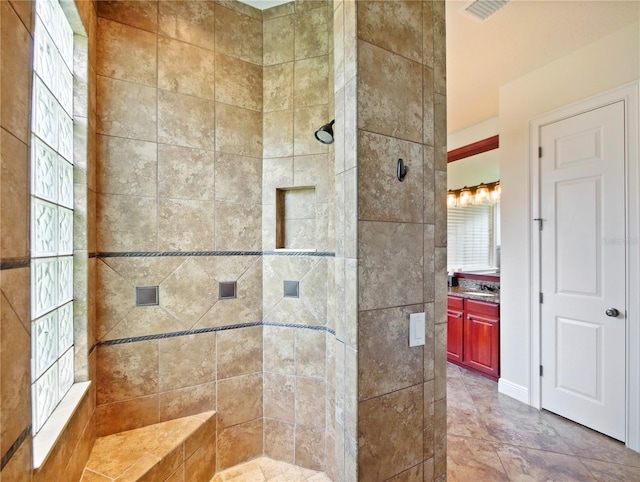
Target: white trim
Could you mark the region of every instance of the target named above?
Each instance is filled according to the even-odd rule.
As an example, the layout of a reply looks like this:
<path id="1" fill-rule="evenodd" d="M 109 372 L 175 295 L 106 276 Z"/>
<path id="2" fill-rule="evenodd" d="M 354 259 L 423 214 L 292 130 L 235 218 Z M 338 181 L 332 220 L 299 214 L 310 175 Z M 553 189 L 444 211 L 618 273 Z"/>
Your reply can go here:
<path id="1" fill-rule="evenodd" d="M 514 383 L 505 379 L 500 378 L 498 382 L 498 389 L 499 393 L 506 395 L 519 401 L 526 404 L 529 404 L 530 397 L 529 390 L 525 387 Z"/>
<path id="2" fill-rule="evenodd" d="M 636 451 L 640 450 L 640 299 L 637 295 L 640 291 L 640 197 L 639 133 L 640 85 L 637 81 L 567 106 L 535 118 L 530 121 L 529 137 L 530 141 L 529 157 L 531 180 L 531 198 L 532 218 L 539 217 L 540 200 L 539 187 L 540 183 L 538 151 L 540 128 L 544 125 L 616 102 L 623 101 L 625 105 L 625 132 L 627 154 L 625 170 L 626 195 L 627 261 L 626 283 L 627 287 L 626 300 L 627 322 L 627 383 L 626 446 Z M 538 296 L 540 289 L 540 242 L 538 229 L 531 229 L 531 302 L 530 307 L 531 319 L 530 334 L 531 338 L 530 405 L 540 409 L 541 403 L 541 385 L 539 373 L 541 341 L 540 336 L 541 323 Z"/>
<path id="3" fill-rule="evenodd" d="M 66 427 L 79 406 L 81 401 L 87 392 L 91 383 L 89 380 L 85 382 L 75 383 L 60 402 L 50 417 L 38 433 L 33 439 L 33 466 L 34 470 L 40 468 L 44 463 Z"/>

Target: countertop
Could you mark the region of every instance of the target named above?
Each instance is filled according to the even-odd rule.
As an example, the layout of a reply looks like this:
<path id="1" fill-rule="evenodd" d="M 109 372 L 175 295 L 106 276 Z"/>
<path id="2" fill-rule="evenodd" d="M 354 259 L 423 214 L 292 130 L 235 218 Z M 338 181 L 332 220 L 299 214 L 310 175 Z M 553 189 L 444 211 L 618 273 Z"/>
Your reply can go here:
<path id="1" fill-rule="evenodd" d="M 500 303 L 500 295 L 499 291 L 494 293 L 486 291 L 482 291 L 474 290 L 460 286 L 453 287 L 448 287 L 448 295 L 481 301 L 489 302 L 494 303 Z M 483 296 L 482 293 L 485 293 L 494 295 L 496 296 Z"/>

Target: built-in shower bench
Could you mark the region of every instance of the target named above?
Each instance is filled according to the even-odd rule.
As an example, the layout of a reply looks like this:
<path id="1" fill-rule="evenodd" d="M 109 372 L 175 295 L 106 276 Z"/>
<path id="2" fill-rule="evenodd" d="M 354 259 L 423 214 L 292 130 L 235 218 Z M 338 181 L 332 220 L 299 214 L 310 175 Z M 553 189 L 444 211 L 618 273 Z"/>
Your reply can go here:
<path id="1" fill-rule="evenodd" d="M 80 482 L 103 482 L 112 481 L 123 482 L 144 481 L 149 482 L 172 481 L 209 482 L 214 474 L 216 466 L 215 447 L 216 413 L 212 411 L 185 417 L 103 437 L 97 439 L 92 450 Z"/>

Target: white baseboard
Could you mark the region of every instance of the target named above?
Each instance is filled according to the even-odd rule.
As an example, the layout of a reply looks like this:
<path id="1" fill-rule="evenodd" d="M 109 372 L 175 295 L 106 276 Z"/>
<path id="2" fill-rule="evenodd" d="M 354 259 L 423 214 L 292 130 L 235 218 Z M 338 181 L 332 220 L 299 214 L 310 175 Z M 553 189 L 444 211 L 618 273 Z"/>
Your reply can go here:
<path id="1" fill-rule="evenodd" d="M 516 384 L 504 379 L 500 378 L 498 382 L 498 389 L 499 393 L 506 395 L 528 405 L 530 404 L 529 397 L 529 390 L 525 387 Z"/>

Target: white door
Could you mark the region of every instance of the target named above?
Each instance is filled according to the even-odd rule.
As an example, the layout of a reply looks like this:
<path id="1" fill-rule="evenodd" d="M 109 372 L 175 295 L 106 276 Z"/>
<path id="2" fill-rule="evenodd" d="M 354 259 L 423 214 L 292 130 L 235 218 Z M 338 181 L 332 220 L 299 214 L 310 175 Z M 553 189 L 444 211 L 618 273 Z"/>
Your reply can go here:
<path id="1" fill-rule="evenodd" d="M 541 233 L 541 359 L 543 371 L 541 382 L 541 400 L 543 408 L 620 440 L 625 441 L 625 323 L 625 159 L 624 102 L 618 102 L 543 126 L 540 130 L 541 153 L 540 164 L 540 210 L 543 226 Z"/>

